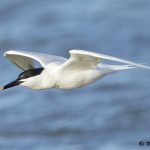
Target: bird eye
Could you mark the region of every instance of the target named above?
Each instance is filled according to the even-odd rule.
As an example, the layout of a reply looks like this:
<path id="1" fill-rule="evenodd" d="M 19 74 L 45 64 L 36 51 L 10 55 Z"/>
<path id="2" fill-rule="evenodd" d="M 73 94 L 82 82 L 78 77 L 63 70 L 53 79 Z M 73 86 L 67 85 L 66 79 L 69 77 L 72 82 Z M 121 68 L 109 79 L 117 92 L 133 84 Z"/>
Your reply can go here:
<path id="1" fill-rule="evenodd" d="M 21 74 L 20 74 L 18 78 L 21 79 L 25 79 L 26 78 L 24 73 L 23 73 Z"/>
<path id="2" fill-rule="evenodd" d="M 18 78 L 19 79 L 25 79 L 30 77 L 31 75 L 30 76 L 30 71 L 26 71 L 22 73 L 21 73 Z"/>

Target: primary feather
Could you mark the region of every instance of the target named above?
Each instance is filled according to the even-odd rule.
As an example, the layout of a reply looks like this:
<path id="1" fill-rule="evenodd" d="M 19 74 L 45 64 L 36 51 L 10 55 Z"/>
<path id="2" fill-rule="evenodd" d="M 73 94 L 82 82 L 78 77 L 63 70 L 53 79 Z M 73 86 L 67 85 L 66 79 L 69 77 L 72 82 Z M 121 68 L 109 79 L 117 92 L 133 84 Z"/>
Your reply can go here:
<path id="1" fill-rule="evenodd" d="M 96 53 L 88 51 L 82 50 L 70 50 L 69 53 L 70 53 L 70 57 L 65 63 L 61 65 L 59 69 L 64 72 L 64 71 L 79 70 L 95 69 L 103 60 L 109 60 L 118 62 L 130 65 L 131 68 L 131 66 L 135 67 L 138 67 L 146 69 L 150 69 L 150 67 L 148 66 L 143 65 L 126 60 L 115 57 L 114 57 L 107 55 Z"/>
<path id="2" fill-rule="evenodd" d="M 42 67 L 44 67 L 50 63 L 58 61 L 66 61 L 66 59 L 62 57 L 58 56 L 51 55 L 40 53 L 35 52 L 21 51 L 11 50 L 4 53 L 5 58 L 6 57 L 16 65 L 23 70 L 27 70 L 35 68 L 34 67 L 34 61 L 36 61 L 40 63 Z"/>
<path id="3" fill-rule="evenodd" d="M 72 50 L 70 51 L 71 57 L 71 58 L 75 58 L 77 59 L 79 58 L 83 60 L 87 58 L 87 60 L 88 60 L 96 64 L 97 65 L 100 61 L 104 60 L 104 59 L 113 61 L 122 63 L 135 66 L 138 67 L 148 69 L 150 69 L 150 67 L 148 66 L 136 63 L 134 63 L 134 62 L 123 59 L 117 58 L 118 57 L 113 57 L 111 56 L 98 53 L 88 51 L 82 50 Z"/>

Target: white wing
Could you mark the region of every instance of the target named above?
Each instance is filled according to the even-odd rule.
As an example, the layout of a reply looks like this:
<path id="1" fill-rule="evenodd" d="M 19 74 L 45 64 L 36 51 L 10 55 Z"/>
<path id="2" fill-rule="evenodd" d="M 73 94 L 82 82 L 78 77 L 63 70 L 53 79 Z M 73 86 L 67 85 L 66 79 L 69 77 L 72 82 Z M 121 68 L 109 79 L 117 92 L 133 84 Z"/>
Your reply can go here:
<path id="1" fill-rule="evenodd" d="M 95 69 L 98 64 L 103 60 L 105 59 L 108 60 L 119 62 L 130 65 L 137 67 L 148 69 L 150 69 L 150 67 L 148 66 L 143 65 L 139 64 L 126 60 L 110 56 L 102 54 L 92 52 L 88 51 L 80 50 L 70 50 L 69 52 L 71 56 L 70 57 L 63 65 L 61 65 L 59 69 L 63 71 L 67 70 L 68 71 L 75 70 L 92 69 L 94 68 Z"/>
<path id="2" fill-rule="evenodd" d="M 36 61 L 40 63 L 42 67 L 45 67 L 47 64 L 58 61 L 64 61 L 62 62 L 66 61 L 66 59 L 62 57 L 51 55 L 40 53 L 33 52 L 23 51 L 10 50 L 10 51 L 5 52 L 4 55 L 5 56 L 11 61 L 15 64 L 20 68 L 23 70 L 27 70 L 35 68 L 34 67 L 34 62 Z"/>

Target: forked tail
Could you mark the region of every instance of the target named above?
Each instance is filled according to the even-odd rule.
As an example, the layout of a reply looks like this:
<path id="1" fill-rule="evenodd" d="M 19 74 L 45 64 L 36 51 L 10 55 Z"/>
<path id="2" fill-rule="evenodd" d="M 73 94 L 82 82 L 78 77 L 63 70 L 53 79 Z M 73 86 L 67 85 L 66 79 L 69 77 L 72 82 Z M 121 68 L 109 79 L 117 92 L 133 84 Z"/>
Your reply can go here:
<path id="1" fill-rule="evenodd" d="M 114 65 L 102 64 L 102 63 L 97 66 L 98 67 L 98 71 L 99 70 L 105 74 L 113 73 L 114 72 L 123 70 L 132 69 L 136 68 L 136 66 L 130 65 Z"/>

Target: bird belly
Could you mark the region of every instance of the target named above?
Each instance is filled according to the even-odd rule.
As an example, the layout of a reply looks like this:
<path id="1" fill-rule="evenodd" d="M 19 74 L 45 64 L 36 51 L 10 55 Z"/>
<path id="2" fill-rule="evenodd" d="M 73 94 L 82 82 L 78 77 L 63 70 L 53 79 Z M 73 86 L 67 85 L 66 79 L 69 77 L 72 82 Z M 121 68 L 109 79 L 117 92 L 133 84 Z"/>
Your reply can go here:
<path id="1" fill-rule="evenodd" d="M 62 73 L 60 78 L 57 81 L 55 85 L 55 88 L 66 89 L 70 89 L 79 88 L 87 85 L 93 82 L 102 77 L 102 75 L 99 71 L 95 70 L 85 70 L 87 71 L 83 71 L 76 73 L 69 72 L 65 73 Z"/>

